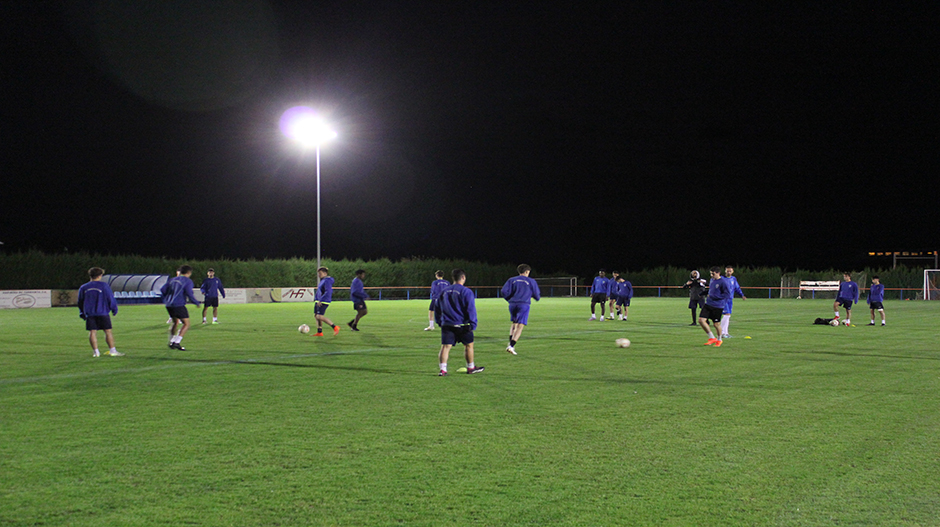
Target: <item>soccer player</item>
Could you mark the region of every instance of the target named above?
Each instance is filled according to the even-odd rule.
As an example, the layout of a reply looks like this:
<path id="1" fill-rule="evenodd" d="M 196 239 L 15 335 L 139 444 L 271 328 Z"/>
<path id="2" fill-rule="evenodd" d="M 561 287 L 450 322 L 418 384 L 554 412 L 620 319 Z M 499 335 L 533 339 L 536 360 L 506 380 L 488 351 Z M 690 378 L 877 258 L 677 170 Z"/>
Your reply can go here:
<path id="1" fill-rule="evenodd" d="M 166 324 L 170 324 L 173 322 L 173 318 L 172 317 L 168 317 L 168 319 L 166 322 Z M 180 273 L 178 269 L 176 271 L 176 277 L 180 277 Z"/>
<path id="2" fill-rule="evenodd" d="M 592 298 L 591 305 L 591 316 L 588 320 L 597 320 L 595 314 L 595 308 L 596 304 L 601 304 L 601 316 L 599 320 L 603 321 L 605 317 L 605 308 L 607 300 L 607 296 L 609 291 L 609 279 L 606 278 L 606 273 L 604 269 L 598 271 L 598 276 L 594 278 L 591 291 Z"/>
<path id="3" fill-rule="evenodd" d="M 213 319 L 212 324 L 218 324 L 218 317 L 219 295 L 225 299 L 225 291 L 220 279 L 215 276 L 215 272 L 213 268 L 207 269 L 207 278 L 201 283 L 200 290 L 204 296 L 204 306 L 202 316 L 202 324 L 206 324 L 207 320 L 206 315 L 209 307 L 212 307 Z"/>
<path id="4" fill-rule="evenodd" d="M 435 279 L 432 283 L 430 289 L 430 297 L 431 299 L 429 307 L 429 326 L 424 329 L 426 331 L 434 330 L 435 311 L 435 307 L 440 295 L 444 288 L 448 287 L 450 283 L 443 279 L 444 273 L 443 269 L 435 272 Z"/>
<path id="5" fill-rule="evenodd" d="M 705 305 L 702 309 L 698 320 L 699 324 L 709 337 L 705 345 L 713 345 L 720 348 L 722 341 L 719 323 L 728 300 L 731 296 L 731 291 L 727 281 L 721 277 L 720 268 L 716 266 L 710 269 L 710 275 L 711 279 L 709 283 L 708 294 L 705 300 Z M 714 327 L 714 333 L 709 326 L 709 320 Z M 719 335 L 716 339 L 715 332 Z"/>
<path id="6" fill-rule="evenodd" d="M 319 283 L 315 297 L 315 318 L 317 322 L 317 331 L 314 336 L 319 337 L 323 337 L 322 327 L 324 322 L 333 329 L 334 335 L 338 335 L 340 329 L 338 325 L 334 325 L 331 320 L 325 317 L 325 313 L 332 300 L 332 287 L 335 280 L 329 276 L 328 267 L 319 267 L 317 272 Z"/>
<path id="7" fill-rule="evenodd" d="M 617 309 L 619 313 L 619 320 L 626 321 L 628 318 L 628 313 L 630 304 L 633 294 L 633 290 L 632 283 L 624 278 L 623 276 L 618 276 L 617 279 L 618 286 L 617 299 Z M 612 315 L 610 319 L 614 319 Z"/>
<path id="8" fill-rule="evenodd" d="M 739 285 L 737 280 L 733 275 L 734 271 L 733 266 L 728 265 L 725 269 L 725 280 L 727 281 L 732 294 L 729 298 L 721 319 L 721 334 L 722 338 L 731 338 L 728 332 L 730 323 L 730 319 L 732 311 L 734 294 L 738 294 L 743 300 L 747 299 Z"/>
<path id="9" fill-rule="evenodd" d="M 620 275 L 619 271 L 614 270 L 611 274 L 608 284 L 608 290 L 609 304 L 608 311 L 610 314 L 609 319 L 614 321 L 614 313 L 617 305 L 617 301 L 620 288 L 617 279 Z"/>
<path id="10" fill-rule="evenodd" d="M 690 294 L 689 309 L 691 310 L 692 320 L 690 325 L 694 326 L 698 325 L 696 313 L 696 307 L 704 308 L 704 297 L 707 293 L 707 289 L 706 280 L 700 277 L 700 273 L 696 270 L 690 272 L 690 279 L 682 287 L 690 289 Z"/>
<path id="11" fill-rule="evenodd" d="M 367 315 L 368 312 L 365 301 L 370 296 L 365 292 L 363 280 L 366 273 L 364 270 L 360 269 L 355 272 L 355 276 L 351 283 L 350 290 L 350 298 L 357 313 L 355 318 L 347 324 L 354 331 L 358 331 L 358 323 L 361 318 Z"/>
<path id="12" fill-rule="evenodd" d="M 109 285 L 101 279 L 105 271 L 98 267 L 93 267 L 88 270 L 90 281 L 80 287 L 78 297 L 79 317 L 85 321 L 86 328 L 89 332 L 89 341 L 93 351 L 93 357 L 100 357 L 97 338 L 97 330 L 104 331 L 106 343 L 109 347 L 109 356 L 121 356 L 125 355 L 116 350 L 109 313 L 115 315 L 118 311 L 117 302 Z"/>
<path id="13" fill-rule="evenodd" d="M 850 326 L 851 311 L 852 305 L 858 302 L 859 296 L 859 291 L 857 283 L 852 280 L 849 272 L 843 272 L 843 282 L 840 284 L 837 296 L 833 306 L 835 319 L 840 319 L 839 306 L 846 308 L 846 318 L 844 322 L 846 326 Z"/>
<path id="14" fill-rule="evenodd" d="M 466 279 L 466 273 L 461 269 L 454 269 L 452 273 L 453 283 L 442 291 L 435 308 L 435 319 L 441 330 L 441 340 L 442 344 L 439 354 L 439 376 L 447 376 L 447 365 L 450 349 L 458 342 L 465 345 L 465 359 L 467 363 L 467 374 L 474 374 L 484 371 L 484 366 L 476 366 L 474 362 L 473 331 L 477 326 L 477 317 L 473 292 L 464 286 Z"/>
<path id="15" fill-rule="evenodd" d="M 506 351 L 517 356 L 514 346 L 520 338 L 523 330 L 527 324 L 528 316 L 532 299 L 540 301 L 540 291 L 536 281 L 530 277 L 531 267 L 526 264 L 520 264 L 517 268 L 518 276 L 508 279 L 501 290 L 502 297 L 509 303 L 509 308 L 511 323 L 509 342 Z"/>
<path id="16" fill-rule="evenodd" d="M 884 295 L 884 285 L 880 283 L 880 278 L 877 276 L 872 276 L 872 284 L 867 299 L 870 309 L 871 321 L 869 325 L 874 327 L 875 323 L 875 311 L 879 311 L 881 318 L 881 325 L 886 326 L 886 317 L 883 305 Z"/>
<path id="17" fill-rule="evenodd" d="M 182 339 L 190 327 L 189 315 L 186 306 L 187 299 L 198 307 L 200 304 L 193 294 L 193 283 L 190 278 L 192 274 L 192 267 L 188 265 L 182 265 L 178 270 L 178 276 L 167 281 L 161 289 L 164 302 L 170 317 L 173 321 L 170 330 L 169 348 L 182 351 L 186 350 L 181 344 Z"/>

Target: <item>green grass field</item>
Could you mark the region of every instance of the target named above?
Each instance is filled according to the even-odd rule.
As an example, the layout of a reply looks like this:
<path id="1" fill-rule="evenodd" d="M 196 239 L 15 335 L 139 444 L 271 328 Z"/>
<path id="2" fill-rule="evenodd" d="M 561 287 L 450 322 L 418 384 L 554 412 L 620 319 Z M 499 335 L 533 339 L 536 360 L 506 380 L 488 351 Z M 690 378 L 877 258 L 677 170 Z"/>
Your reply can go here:
<path id="1" fill-rule="evenodd" d="M 815 317 L 831 317 L 831 300 L 736 300 L 730 338 L 722 348 L 704 347 L 705 333 L 691 326 L 685 299 L 635 299 L 629 321 L 588 322 L 589 299 L 547 299 L 535 304 L 515 357 L 504 352 L 509 325 L 505 301 L 480 299 L 475 361 L 487 370 L 475 376 L 452 373 L 464 365 L 461 349 L 452 351 L 449 377 L 437 377 L 438 331 L 426 332 L 427 300 L 373 302 L 358 334 L 344 326 L 353 314 L 350 303 L 336 302 L 327 313 L 343 326 L 338 338 L 299 335 L 297 325 L 312 322 L 312 304 L 223 305 L 219 326 L 195 326 L 183 341 L 186 352 L 168 350 L 163 306 L 123 306 L 114 321 L 118 348 L 127 356 L 93 358 L 77 309 L 0 310 L 0 525 L 143 526 L 218 525 L 550 525 L 697 526 L 940 525 L 940 373 L 936 303 L 888 301 L 888 327 L 869 327 L 864 303 L 855 310 L 852 328 L 811 325 Z M 629 349 L 614 347 L 618 336 L 633 340 Z"/>

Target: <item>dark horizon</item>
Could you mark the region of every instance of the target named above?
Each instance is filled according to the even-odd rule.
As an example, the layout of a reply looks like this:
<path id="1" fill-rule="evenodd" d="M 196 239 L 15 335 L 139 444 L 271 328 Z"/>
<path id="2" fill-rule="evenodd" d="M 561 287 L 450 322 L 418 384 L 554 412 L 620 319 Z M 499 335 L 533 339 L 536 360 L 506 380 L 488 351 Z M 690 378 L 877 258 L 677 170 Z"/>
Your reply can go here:
<path id="1" fill-rule="evenodd" d="M 633 269 L 701 264 L 849 270 L 870 265 L 869 251 L 931 251 L 940 248 L 929 184 L 937 174 L 937 79 L 934 53 L 937 14 L 906 7 L 865 8 L 849 3 L 785 6 L 726 2 L 698 5 L 679 3 L 520 6 L 486 2 L 472 4 L 319 2 L 232 0 L 224 12 L 176 1 L 145 10 L 144 3 L 108 4 L 89 0 L 74 2 L 7 2 L 0 7 L 4 28 L 0 233 L 1 251 L 76 251 L 194 258 L 316 258 L 314 153 L 302 152 L 276 129 L 281 112 L 300 103 L 321 110 L 340 136 L 321 150 L 324 258 L 433 257 L 530 264 L 536 269 L 590 276 L 599 268 Z"/>

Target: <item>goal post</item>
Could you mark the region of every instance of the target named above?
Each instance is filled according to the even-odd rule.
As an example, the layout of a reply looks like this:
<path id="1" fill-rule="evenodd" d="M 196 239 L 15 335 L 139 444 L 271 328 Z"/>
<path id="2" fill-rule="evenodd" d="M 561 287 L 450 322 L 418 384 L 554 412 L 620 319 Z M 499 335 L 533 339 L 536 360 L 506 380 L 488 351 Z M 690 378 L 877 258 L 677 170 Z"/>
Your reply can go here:
<path id="1" fill-rule="evenodd" d="M 544 296 L 577 296 L 577 287 L 578 277 L 533 277 L 539 285 L 540 292 Z"/>
<path id="2" fill-rule="evenodd" d="M 924 269 L 924 277 L 922 293 L 924 300 L 940 300 L 940 289 L 938 289 L 938 280 L 940 280 L 940 269 Z"/>

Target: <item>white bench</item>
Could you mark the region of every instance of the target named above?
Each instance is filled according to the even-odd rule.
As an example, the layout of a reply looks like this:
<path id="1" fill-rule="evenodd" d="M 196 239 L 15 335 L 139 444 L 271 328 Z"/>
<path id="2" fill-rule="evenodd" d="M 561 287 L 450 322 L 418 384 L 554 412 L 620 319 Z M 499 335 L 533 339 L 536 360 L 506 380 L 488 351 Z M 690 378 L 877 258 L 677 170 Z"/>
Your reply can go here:
<path id="1" fill-rule="evenodd" d="M 802 299 L 802 291 L 813 291 L 812 298 L 815 298 L 815 291 L 838 291 L 840 286 L 840 281 L 800 281 L 799 290 L 797 299 Z"/>

